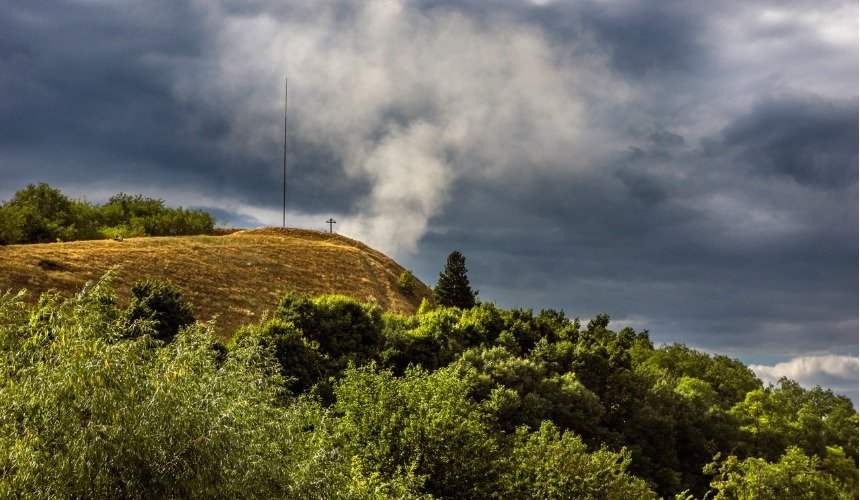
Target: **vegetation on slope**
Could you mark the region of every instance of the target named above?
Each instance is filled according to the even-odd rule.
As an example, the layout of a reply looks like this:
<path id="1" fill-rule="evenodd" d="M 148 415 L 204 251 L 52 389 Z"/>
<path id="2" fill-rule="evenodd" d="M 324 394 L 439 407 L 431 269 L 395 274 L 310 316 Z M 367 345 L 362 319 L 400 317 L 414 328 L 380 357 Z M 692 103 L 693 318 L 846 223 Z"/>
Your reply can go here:
<path id="1" fill-rule="evenodd" d="M 416 279 L 411 292 L 405 291 L 397 282 L 405 270 L 391 259 L 359 242 L 337 235 L 306 230 L 269 228 L 235 233 L 222 236 L 146 237 L 127 239 L 121 242 L 106 240 L 8 246 L 0 247 L 0 291 L 28 289 L 32 300 L 52 289 L 71 297 L 86 281 L 95 280 L 115 266 L 119 285 L 117 291 L 121 301 L 130 300 L 130 284 L 150 278 L 170 278 L 192 303 L 196 317 L 205 320 L 216 318 L 216 332 L 226 339 L 241 325 L 255 321 L 267 310 L 273 309 L 286 291 L 308 296 L 334 292 L 347 295 L 363 302 L 373 302 L 390 311 L 414 312 L 424 297 L 432 297 L 432 291 Z"/>
<path id="2" fill-rule="evenodd" d="M 216 341 L 208 324 L 188 324 L 170 341 L 157 341 L 161 318 L 174 318 L 168 309 L 184 307 L 182 300 L 141 301 L 165 314 L 133 315 L 119 306 L 106 281 L 64 300 L 50 294 L 31 307 L 18 296 L 6 295 L 0 305 L 0 497 L 84 497 L 479 498 L 645 498 L 661 496 L 724 498 L 856 498 L 858 416 L 848 399 L 819 388 L 807 390 L 788 380 L 767 388 L 741 362 L 675 345 L 655 348 L 645 332 L 609 330 L 609 317 L 601 314 L 584 326 L 556 311 L 505 310 L 486 303 L 470 309 L 440 307 L 415 314 L 393 314 L 344 296 L 306 298 L 288 293 L 270 318 L 240 330 L 227 346 Z M 150 286 L 141 296 L 172 294 Z"/>
<path id="3" fill-rule="evenodd" d="M 10 201 L 0 204 L 0 245 L 100 239 L 118 237 L 210 234 L 213 230 L 215 219 L 205 211 L 166 207 L 163 200 L 149 198 L 138 195 L 117 194 L 102 206 L 85 201 L 67 198 L 60 190 L 50 187 L 47 183 L 31 184 L 15 193 Z"/>

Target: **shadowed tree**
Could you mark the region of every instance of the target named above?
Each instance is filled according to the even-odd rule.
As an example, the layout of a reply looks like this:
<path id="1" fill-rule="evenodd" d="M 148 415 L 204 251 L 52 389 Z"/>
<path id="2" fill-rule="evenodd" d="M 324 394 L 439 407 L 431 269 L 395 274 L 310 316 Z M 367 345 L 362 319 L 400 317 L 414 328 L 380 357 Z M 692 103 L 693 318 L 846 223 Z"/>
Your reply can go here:
<path id="1" fill-rule="evenodd" d="M 473 292 L 470 286 L 465 263 L 465 258 L 460 252 L 455 250 L 448 256 L 444 270 L 440 274 L 434 293 L 437 303 L 446 306 L 452 306 L 466 309 L 470 309 L 476 305 L 477 290 Z"/>

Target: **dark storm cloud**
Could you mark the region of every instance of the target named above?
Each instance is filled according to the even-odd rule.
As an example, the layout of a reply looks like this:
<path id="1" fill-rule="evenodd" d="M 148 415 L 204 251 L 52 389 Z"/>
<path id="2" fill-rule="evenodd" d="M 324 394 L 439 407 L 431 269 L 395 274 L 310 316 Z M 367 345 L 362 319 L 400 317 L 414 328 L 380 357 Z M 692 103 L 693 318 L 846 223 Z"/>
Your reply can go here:
<path id="1" fill-rule="evenodd" d="M 858 168 L 857 158 L 858 140 L 858 104 L 856 100 L 834 102 L 813 98 L 789 99 L 770 99 L 758 105 L 747 115 L 739 119 L 726 128 L 720 141 L 707 147 L 715 154 L 727 154 L 737 161 L 750 166 L 756 174 L 767 176 L 785 176 L 800 184 L 828 188 L 844 187 L 856 181 Z"/>
<path id="2" fill-rule="evenodd" d="M 619 161 L 615 175 L 627 188 L 630 195 L 647 205 L 652 205 L 666 201 L 669 195 L 665 180 L 660 178 L 657 174 L 650 172 L 655 167 L 659 168 L 666 164 L 671 164 L 677 162 L 676 156 L 682 149 L 685 144 L 684 138 L 677 134 L 662 128 L 648 134 L 647 145 L 630 147 L 626 155 Z"/>
<path id="3" fill-rule="evenodd" d="M 172 99 L 165 67 L 157 59 L 194 57 L 199 51 L 199 41 L 195 33 L 196 24 L 191 15 L 168 1 L 150 10 L 122 8 L 108 4 L 73 4 L 50 2 L 34 2 L 8 6 L 1 30 L 25 49 L 2 62 L 3 119 L 0 123 L 0 144 L 9 149 L 32 151 L 35 157 L 45 150 L 59 150 L 74 163 L 64 172 L 41 171 L 44 181 L 66 182 L 75 178 L 81 170 L 108 176 L 113 168 L 122 171 L 123 166 L 109 163 L 150 163 L 157 168 L 166 168 L 165 162 L 187 165 L 193 170 L 205 162 L 188 143 L 186 133 L 200 134 L 205 140 L 216 140 L 226 121 L 213 109 L 189 109 Z M 86 152 L 97 151 L 109 161 L 86 165 Z"/>
<path id="4" fill-rule="evenodd" d="M 184 3 L 165 2 L 125 5 L 106 3 L 22 2 L 6 7 L 0 23 L 0 145 L 3 149 L 5 177 L 0 188 L 0 198 L 7 199 L 13 191 L 32 181 L 77 185 L 100 181 L 130 190 L 136 185 L 159 187 L 192 186 L 197 193 L 233 196 L 264 204 L 278 204 L 281 196 L 279 187 L 283 145 L 273 140 L 256 150 L 225 147 L 235 127 L 231 103 L 193 93 L 189 98 L 178 98 L 175 88 L 177 76 L 195 65 L 213 41 L 204 19 Z M 291 137 L 291 180 L 303 188 L 290 197 L 297 208 L 322 204 L 344 213 L 354 210 L 353 201 L 368 189 L 361 179 L 345 182 L 341 165 L 328 151 Z"/>
<path id="5" fill-rule="evenodd" d="M 784 99 L 780 104 L 782 120 L 763 121 L 764 133 L 733 134 L 751 120 L 746 115 L 696 146 L 677 134 L 664 128 L 630 137 L 638 143 L 612 162 L 613 178 L 599 170 L 588 175 L 534 177 L 531 184 L 506 185 L 477 181 L 471 185 L 460 185 L 453 198 L 462 201 L 435 225 L 467 228 L 429 236 L 424 240 L 441 255 L 452 240 L 471 258 L 471 265 L 480 276 L 486 298 L 505 294 L 508 305 L 554 306 L 587 318 L 606 310 L 606 303 L 613 303 L 615 317 L 640 319 L 636 326 L 651 329 L 656 341 L 682 341 L 717 351 L 782 353 L 819 352 L 823 345 L 840 353 L 856 350 L 857 254 L 856 177 L 845 179 L 842 165 L 831 165 L 836 171 L 823 173 L 840 179 L 839 191 L 820 191 L 820 184 L 768 183 L 746 160 L 766 155 L 766 150 L 740 158 L 738 152 L 760 145 L 760 137 L 778 137 L 782 129 L 811 131 L 806 135 L 797 133 L 785 147 L 806 152 L 794 160 L 797 168 L 814 169 L 821 158 L 839 157 L 856 166 L 856 140 L 844 139 L 839 127 L 815 127 L 797 121 L 836 121 L 856 136 L 856 126 L 841 117 L 856 115 L 856 103 L 836 100 L 831 102 Z M 501 210 L 483 210 L 503 190 L 506 202 Z M 731 202 L 737 194 L 761 193 L 749 208 L 744 195 Z M 707 199 L 724 197 L 729 203 L 708 206 Z M 755 220 L 764 209 L 774 217 Z M 727 217 L 722 211 L 739 210 L 738 216 Z M 776 140 L 769 154 L 779 153 Z M 772 109 L 766 103 L 753 110 Z"/>
<path id="6" fill-rule="evenodd" d="M 321 213 L 328 211 L 345 214 L 351 214 L 357 211 L 356 202 L 366 196 L 372 187 L 369 179 L 344 175 L 342 160 L 326 147 L 299 138 L 291 140 L 289 148 L 289 181 L 291 202 L 312 212 Z"/>
<path id="7" fill-rule="evenodd" d="M 316 221 L 335 214 L 340 230 L 392 254 L 432 285 L 450 249 L 460 249 L 467 256 L 471 279 L 483 298 L 507 305 L 562 308 L 585 319 L 606 311 L 620 323 L 651 330 L 654 340 L 682 342 L 751 359 L 857 353 L 857 38 L 856 3 L 838 0 L 815 2 L 702 2 L 373 0 L 215 1 L 186 3 L 18 2 L 4 4 L 0 26 L 0 200 L 28 182 L 45 181 L 92 198 L 122 191 L 160 195 L 177 204 L 213 207 L 217 217 L 236 225 L 280 224 L 283 140 L 283 76 L 290 75 L 288 205 L 293 216 Z"/>
<path id="8" fill-rule="evenodd" d="M 415 3 L 425 10 L 455 10 L 463 12 L 478 20 L 490 18 L 501 12 L 541 27 L 555 43 L 564 44 L 583 40 L 589 37 L 610 55 L 614 68 L 629 77 L 640 78 L 696 70 L 708 52 L 699 39 L 702 26 L 702 6 L 691 6 L 689 2 L 677 1 L 654 2 L 642 1 L 607 2 L 592 1 L 570 2 L 550 2 L 538 5 L 521 1 L 463 2 L 453 0 L 423 0 Z"/>
<path id="9" fill-rule="evenodd" d="M 695 71 L 706 52 L 697 37 L 701 32 L 701 12 L 690 12 L 689 2 L 633 2 L 622 6 L 607 4 L 591 9 L 584 20 L 586 27 L 596 34 L 598 43 L 607 44 L 611 49 L 613 65 L 620 71 L 635 77 L 642 77 L 654 73 L 669 73 Z M 552 19 L 564 19 L 553 8 L 547 14 Z"/>

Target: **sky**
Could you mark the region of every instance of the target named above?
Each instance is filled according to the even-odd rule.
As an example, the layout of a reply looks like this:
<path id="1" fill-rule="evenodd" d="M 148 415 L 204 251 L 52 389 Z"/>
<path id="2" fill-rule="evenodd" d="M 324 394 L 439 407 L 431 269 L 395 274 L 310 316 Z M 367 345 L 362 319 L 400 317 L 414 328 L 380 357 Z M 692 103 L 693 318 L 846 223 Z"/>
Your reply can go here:
<path id="1" fill-rule="evenodd" d="M 118 192 L 145 194 L 179 206 L 208 209 L 222 226 L 253 227 L 281 224 L 285 77 L 288 81 L 287 225 L 323 230 L 334 216 L 336 231 L 387 252 L 432 287 L 450 251 L 461 250 L 480 300 L 511 307 L 563 309 L 569 317 L 589 318 L 608 312 L 614 328 L 648 329 L 655 344 L 676 342 L 741 359 L 769 383 L 785 375 L 807 386 L 821 384 L 858 401 L 858 4 L 854 0 L 667 1 L 627 0 L 537 1 L 515 0 L 149 0 L 6 0 L 0 16 L 0 201 L 32 182 L 46 182 L 69 195 L 100 203 Z"/>

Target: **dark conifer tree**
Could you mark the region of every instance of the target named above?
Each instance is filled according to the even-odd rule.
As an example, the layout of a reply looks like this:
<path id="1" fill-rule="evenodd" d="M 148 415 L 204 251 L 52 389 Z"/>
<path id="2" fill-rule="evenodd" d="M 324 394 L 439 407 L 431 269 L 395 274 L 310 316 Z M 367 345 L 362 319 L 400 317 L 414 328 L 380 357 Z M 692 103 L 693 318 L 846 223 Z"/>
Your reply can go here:
<path id="1" fill-rule="evenodd" d="M 440 274 L 434 293 L 437 303 L 441 305 L 459 307 L 465 309 L 475 307 L 477 291 L 473 292 L 470 286 L 465 263 L 465 258 L 460 252 L 455 250 L 448 256 L 444 270 Z"/>

